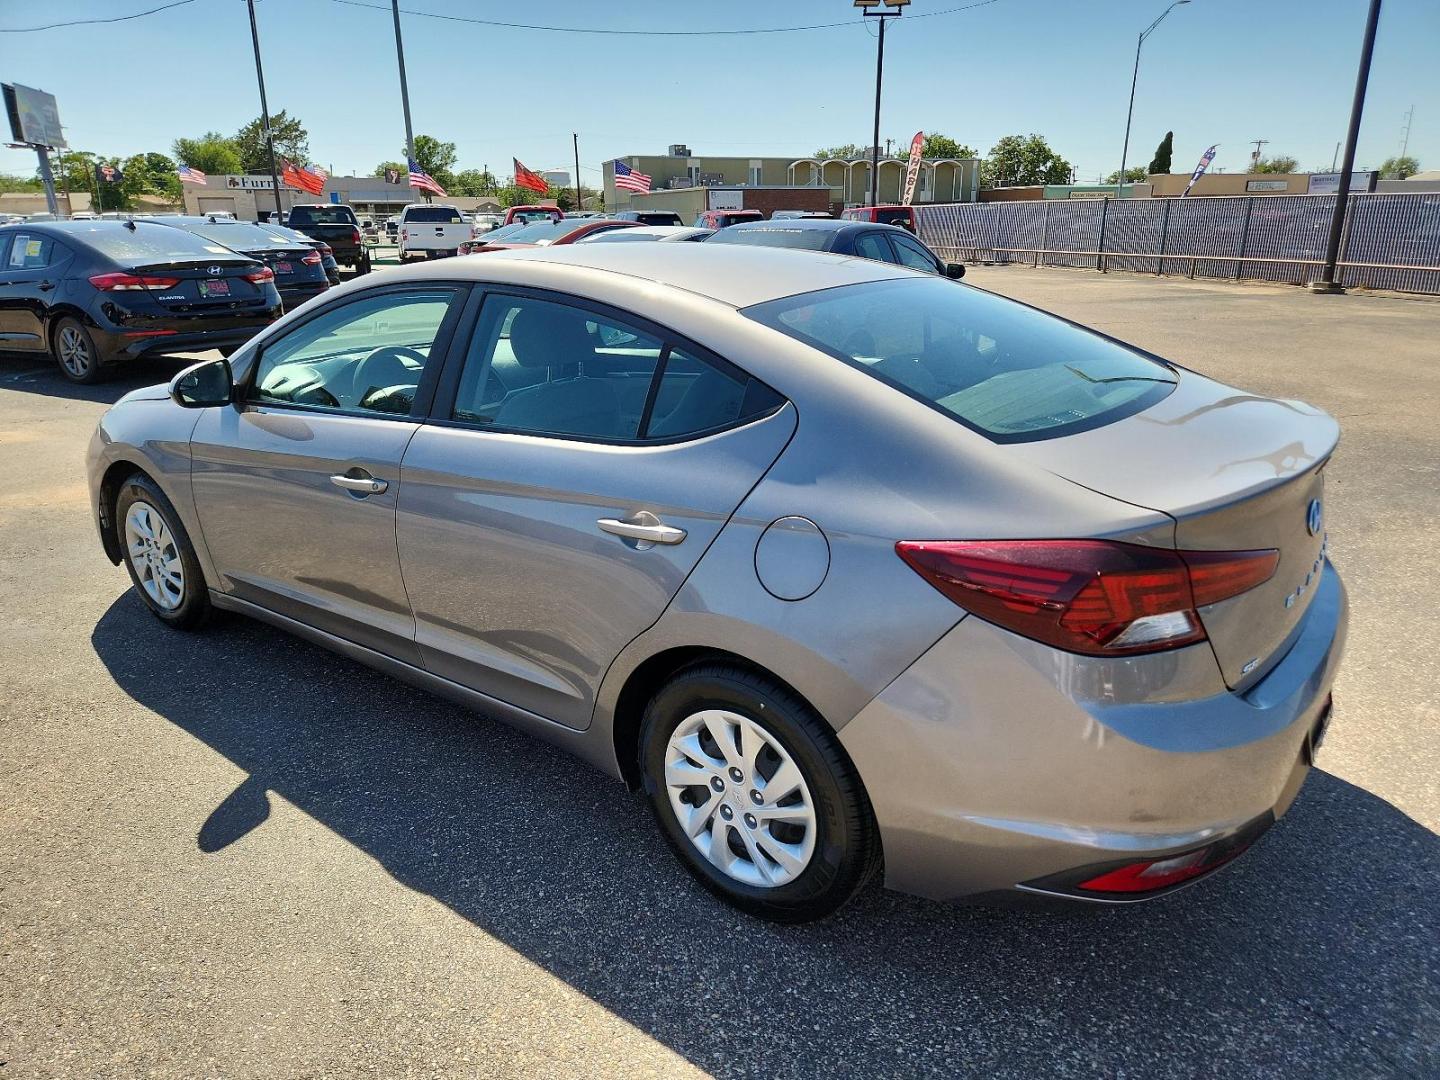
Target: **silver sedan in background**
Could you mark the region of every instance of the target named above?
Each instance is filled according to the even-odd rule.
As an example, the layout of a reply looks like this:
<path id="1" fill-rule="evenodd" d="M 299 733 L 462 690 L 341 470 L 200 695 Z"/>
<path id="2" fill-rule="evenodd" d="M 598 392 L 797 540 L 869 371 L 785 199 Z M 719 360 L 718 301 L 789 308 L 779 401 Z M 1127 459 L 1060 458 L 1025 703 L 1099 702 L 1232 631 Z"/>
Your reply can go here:
<path id="1" fill-rule="evenodd" d="M 741 246 L 608 243 L 455 260 L 356 280 L 290 313 L 234 354 L 125 397 L 104 416 L 89 451 L 89 477 L 102 544 L 162 624 L 194 630 L 214 608 L 247 614 L 547 738 L 645 793 L 672 849 L 700 883 L 749 913 L 788 922 L 832 913 L 881 868 L 887 886 L 941 899 L 1026 892 L 1110 903 L 1149 899 L 1196 881 L 1242 852 L 1292 803 L 1326 728 L 1347 619 L 1344 590 L 1326 555 L 1322 484 L 1339 429 L 1308 404 L 1247 394 L 1050 315 L 943 278 L 865 259 Z"/>

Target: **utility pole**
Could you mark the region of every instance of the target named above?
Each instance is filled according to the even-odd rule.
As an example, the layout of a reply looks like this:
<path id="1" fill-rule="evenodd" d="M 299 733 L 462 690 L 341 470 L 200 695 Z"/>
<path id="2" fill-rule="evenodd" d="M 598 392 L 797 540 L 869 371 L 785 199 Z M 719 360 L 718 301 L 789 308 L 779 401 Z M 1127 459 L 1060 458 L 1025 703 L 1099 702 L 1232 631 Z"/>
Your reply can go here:
<path id="1" fill-rule="evenodd" d="M 581 190 L 580 165 L 578 149 L 578 133 L 572 133 L 572 140 L 574 151 L 576 210 L 581 212 L 584 208 Z"/>
<path id="2" fill-rule="evenodd" d="M 1116 197 L 1123 198 L 1126 182 L 1125 176 L 1128 156 L 1128 146 L 1131 130 L 1141 51 L 1144 42 L 1176 7 L 1188 4 L 1192 0 L 1175 0 L 1145 29 L 1138 34 L 1132 80 L 1120 169 L 1117 178 L 1117 188 Z"/>
<path id="3" fill-rule="evenodd" d="M 884 44 L 887 23 L 890 19 L 902 16 L 910 0 L 883 0 L 886 10 L 881 9 L 881 0 L 853 0 L 854 6 L 860 9 L 862 16 L 876 18 L 879 23 L 874 118 L 871 152 L 870 206 L 878 205 L 878 170 L 880 150 L 880 141 L 879 137 Z"/>
<path id="4" fill-rule="evenodd" d="M 263 134 L 267 143 L 275 206 L 275 224 L 279 225 L 282 212 L 280 187 L 276 163 L 273 134 L 269 117 L 254 4 L 254 0 L 247 0 L 257 76 L 262 109 L 262 118 Z"/>
<path id="5" fill-rule="evenodd" d="M 1344 289 L 1337 279 L 1338 254 L 1350 190 L 1351 178 L 1355 162 L 1356 146 L 1363 110 L 1381 5 L 1381 0 L 1370 0 L 1343 159 L 1328 238 L 1325 261 L 1321 278 L 1310 284 L 1311 291 L 1318 293 L 1342 293 Z"/>
<path id="6" fill-rule="evenodd" d="M 406 136 L 407 156 L 407 177 L 411 162 L 416 162 L 414 141 L 408 92 L 398 0 L 392 0 L 392 10 L 399 71 L 399 77 Z M 426 191 L 424 195 L 426 203 L 431 201 L 430 193 Z"/>
<path id="7" fill-rule="evenodd" d="M 1339 153 L 1342 143 L 1337 141 L 1334 152 L 1332 156 L 1332 163 L 1331 172 L 1335 172 L 1338 162 Z"/>
<path id="8" fill-rule="evenodd" d="M 1251 173 L 1257 171 L 1261 156 L 1261 149 L 1263 145 L 1267 145 L 1270 140 L 1264 139 L 1253 140 L 1255 148 L 1251 155 Z"/>
<path id="9" fill-rule="evenodd" d="M 1406 156 L 1408 149 L 1408 142 L 1413 121 L 1414 105 L 1412 105 L 1407 112 L 1405 123 L 1400 157 Z"/>

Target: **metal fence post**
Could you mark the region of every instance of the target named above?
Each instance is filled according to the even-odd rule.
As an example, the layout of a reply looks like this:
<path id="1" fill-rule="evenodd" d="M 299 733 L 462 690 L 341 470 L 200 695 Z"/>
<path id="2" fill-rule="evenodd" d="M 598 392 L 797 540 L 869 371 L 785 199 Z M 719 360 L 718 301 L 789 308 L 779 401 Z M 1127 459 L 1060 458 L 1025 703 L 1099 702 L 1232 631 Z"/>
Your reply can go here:
<path id="1" fill-rule="evenodd" d="M 1250 229 L 1251 217 L 1256 197 L 1252 196 L 1246 199 L 1246 211 L 1243 224 L 1239 255 L 1236 261 L 1235 280 L 1239 281 L 1242 277 L 1243 261 L 1247 253 L 1248 237 Z"/>
<path id="2" fill-rule="evenodd" d="M 1111 200 L 1107 197 L 1101 199 L 1102 207 L 1097 247 L 1096 264 L 1097 271 L 1104 272 L 1104 244 L 1108 206 Z"/>
<path id="3" fill-rule="evenodd" d="M 1163 274 L 1168 233 L 1168 223 L 1173 199 L 1166 198 L 1164 206 L 1161 227 L 1161 232 L 1156 274 L 1158 276 Z"/>
<path id="4" fill-rule="evenodd" d="M 1050 213 L 1050 202 L 1046 200 L 1043 204 L 1042 235 L 1040 247 L 1036 254 L 1035 266 L 1037 267 L 1044 256 L 1048 245 L 1048 224 Z"/>

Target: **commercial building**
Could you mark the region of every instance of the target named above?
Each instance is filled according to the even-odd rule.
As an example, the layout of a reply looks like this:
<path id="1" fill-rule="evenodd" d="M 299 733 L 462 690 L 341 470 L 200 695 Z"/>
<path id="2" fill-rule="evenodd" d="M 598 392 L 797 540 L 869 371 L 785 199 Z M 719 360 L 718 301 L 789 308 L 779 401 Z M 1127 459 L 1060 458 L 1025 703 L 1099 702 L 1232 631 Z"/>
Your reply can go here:
<path id="1" fill-rule="evenodd" d="M 378 177 L 330 176 L 321 194 L 315 195 L 281 185 L 281 207 L 286 210 L 297 204 L 324 202 L 349 204 L 359 216 L 378 220 L 400 212 L 406 204 L 424 201 L 423 195 L 406 184 L 391 184 Z M 192 213 L 228 212 L 242 220 L 258 220 L 261 214 L 274 210 L 273 182 L 269 174 L 227 175 L 209 175 L 206 185 L 184 185 L 185 212 Z M 491 213 L 500 211 L 499 201 L 492 197 L 448 197 L 440 201 L 467 212 Z"/>
<path id="2" fill-rule="evenodd" d="M 723 157 L 695 156 L 684 144 L 674 144 L 665 155 L 626 155 L 619 159 L 631 169 L 651 176 L 652 191 L 708 187 L 786 188 L 803 187 L 828 189 L 828 203 L 836 209 L 867 204 L 870 196 L 871 159 L 830 159 L 775 157 Z M 914 203 L 975 201 L 979 188 L 979 159 L 925 159 L 918 174 Z M 883 156 L 878 165 L 880 203 L 902 202 L 908 159 Z M 609 211 L 639 208 L 635 193 L 614 186 L 614 160 L 606 162 L 603 169 L 605 205 Z"/>
<path id="3" fill-rule="evenodd" d="M 1226 173 L 1206 173 L 1190 191 L 1190 197 L 1256 195 L 1333 194 L 1338 191 L 1340 172 L 1302 174 Z M 1190 173 L 1152 174 L 1148 179 L 1155 197 L 1177 197 L 1183 194 L 1190 181 Z M 1377 173 L 1373 172 L 1352 173 L 1351 192 L 1369 192 L 1375 190 Z"/>

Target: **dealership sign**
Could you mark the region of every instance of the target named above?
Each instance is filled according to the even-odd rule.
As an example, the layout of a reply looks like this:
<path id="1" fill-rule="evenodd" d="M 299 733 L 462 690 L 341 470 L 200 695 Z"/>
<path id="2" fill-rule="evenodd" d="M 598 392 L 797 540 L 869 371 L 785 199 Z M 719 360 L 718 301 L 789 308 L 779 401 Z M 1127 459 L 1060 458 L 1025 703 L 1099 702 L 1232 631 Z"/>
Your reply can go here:
<path id="1" fill-rule="evenodd" d="M 1307 194 L 1338 194 L 1341 173 L 1337 172 L 1311 174 L 1308 181 Z M 1374 190 L 1378 174 L 1374 171 L 1356 172 L 1351 174 L 1350 188 L 1351 192 L 1370 192 Z"/>
<path id="2" fill-rule="evenodd" d="M 222 184 L 225 188 L 235 190 L 273 190 L 274 182 L 271 177 L 265 176 L 237 175 L 227 175 L 220 178 Z"/>

